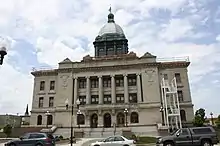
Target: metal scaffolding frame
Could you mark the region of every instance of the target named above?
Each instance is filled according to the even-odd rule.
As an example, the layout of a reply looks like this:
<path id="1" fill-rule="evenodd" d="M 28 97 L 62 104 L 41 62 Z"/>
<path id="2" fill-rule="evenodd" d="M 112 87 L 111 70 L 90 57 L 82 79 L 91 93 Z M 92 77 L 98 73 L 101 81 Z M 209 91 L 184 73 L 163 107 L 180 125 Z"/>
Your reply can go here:
<path id="1" fill-rule="evenodd" d="M 180 112 L 180 108 L 178 95 L 177 88 L 176 78 L 174 77 L 169 83 L 169 81 L 162 78 L 161 85 L 162 102 L 163 116 L 164 126 L 172 129 L 172 130 L 182 128 L 182 125 Z"/>

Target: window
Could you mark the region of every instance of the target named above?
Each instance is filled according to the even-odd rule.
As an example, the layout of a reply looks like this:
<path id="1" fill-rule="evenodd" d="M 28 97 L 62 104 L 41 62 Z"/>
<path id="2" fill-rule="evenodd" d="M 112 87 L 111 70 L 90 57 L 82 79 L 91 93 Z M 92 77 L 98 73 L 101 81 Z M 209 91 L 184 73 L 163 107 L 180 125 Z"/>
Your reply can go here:
<path id="1" fill-rule="evenodd" d="M 136 86 L 137 84 L 136 76 L 134 77 L 129 77 L 128 80 L 128 86 Z"/>
<path id="2" fill-rule="evenodd" d="M 104 51 L 104 49 L 103 48 L 99 48 L 99 51 Z"/>
<path id="3" fill-rule="evenodd" d="M 104 95 L 104 104 L 111 104 L 111 95 Z"/>
<path id="4" fill-rule="evenodd" d="M 186 121 L 186 115 L 185 110 L 180 110 L 180 116 L 182 121 Z"/>
<path id="5" fill-rule="evenodd" d="M 77 114 L 77 124 L 80 125 L 84 125 L 85 123 L 85 116 L 83 114 L 79 114 L 78 116 Z"/>
<path id="6" fill-rule="evenodd" d="M 115 83 L 116 83 L 116 87 L 123 87 L 124 86 L 124 82 L 123 78 L 116 78 Z"/>
<path id="7" fill-rule="evenodd" d="M 40 89 L 41 91 L 45 89 L 45 81 L 41 81 L 40 84 Z"/>
<path id="8" fill-rule="evenodd" d="M 79 88 L 86 88 L 86 80 L 84 79 L 79 79 Z"/>
<path id="9" fill-rule="evenodd" d="M 49 107 L 53 107 L 54 105 L 54 97 L 49 97 Z"/>
<path id="10" fill-rule="evenodd" d="M 43 107 L 43 103 L 44 97 L 40 97 L 39 100 L 38 108 L 39 106 L 39 108 Z"/>
<path id="11" fill-rule="evenodd" d="M 116 103 L 124 103 L 124 95 L 122 94 L 117 94 L 116 97 Z"/>
<path id="12" fill-rule="evenodd" d="M 130 122 L 133 123 L 139 123 L 139 118 L 138 113 L 134 112 L 132 112 L 130 118 Z"/>
<path id="13" fill-rule="evenodd" d="M 177 91 L 179 102 L 183 102 L 184 101 L 183 98 L 183 94 L 182 90 L 178 90 L 180 91 Z"/>
<path id="14" fill-rule="evenodd" d="M 86 96 L 79 96 L 80 103 L 81 105 L 85 105 L 86 103 Z"/>
<path id="15" fill-rule="evenodd" d="M 98 79 L 91 79 L 91 88 L 98 88 Z"/>
<path id="16" fill-rule="evenodd" d="M 176 82 L 179 83 L 181 83 L 181 78 L 180 73 L 175 73 Z"/>
<path id="17" fill-rule="evenodd" d="M 48 115 L 47 118 L 47 125 L 52 125 L 53 123 L 53 116 L 52 115 Z"/>
<path id="18" fill-rule="evenodd" d="M 163 76 L 164 80 L 168 80 L 168 75 L 167 74 L 163 74 Z"/>
<path id="19" fill-rule="evenodd" d="M 111 87 L 111 79 L 109 78 L 103 78 L 103 87 Z"/>
<path id="20" fill-rule="evenodd" d="M 99 99 L 98 95 L 92 95 L 91 98 L 91 104 L 98 104 Z"/>
<path id="21" fill-rule="evenodd" d="M 123 141 L 125 140 L 121 137 L 115 137 L 114 141 Z"/>
<path id="22" fill-rule="evenodd" d="M 46 136 L 42 134 L 30 134 L 29 140 L 30 139 L 43 138 Z"/>
<path id="23" fill-rule="evenodd" d="M 39 115 L 37 117 L 37 125 L 42 125 L 42 117 L 43 116 Z"/>
<path id="24" fill-rule="evenodd" d="M 50 90 L 55 90 L 55 81 L 50 81 Z"/>
<path id="25" fill-rule="evenodd" d="M 207 134 L 212 133 L 212 130 L 209 128 L 197 128 L 193 129 L 193 132 L 196 134 Z"/>
<path id="26" fill-rule="evenodd" d="M 137 103 L 137 93 L 130 93 L 129 96 L 129 102 L 132 103 Z"/>
<path id="27" fill-rule="evenodd" d="M 189 135 L 189 133 L 187 129 L 181 129 L 179 133 L 181 134 L 179 135 Z"/>

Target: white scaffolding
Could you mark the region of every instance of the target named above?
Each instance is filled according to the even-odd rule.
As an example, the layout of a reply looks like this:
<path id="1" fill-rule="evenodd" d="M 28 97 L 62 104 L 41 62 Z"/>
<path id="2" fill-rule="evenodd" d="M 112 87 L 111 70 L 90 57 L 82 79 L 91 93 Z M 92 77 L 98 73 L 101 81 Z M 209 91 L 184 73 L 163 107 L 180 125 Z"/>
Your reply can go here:
<path id="1" fill-rule="evenodd" d="M 171 82 L 168 81 L 163 78 L 161 82 L 161 86 L 162 102 L 162 109 L 164 122 L 164 126 L 173 129 L 177 129 L 182 128 L 182 125 L 180 113 L 180 108 L 178 95 L 177 88 L 176 78 L 174 77 L 171 81 Z"/>

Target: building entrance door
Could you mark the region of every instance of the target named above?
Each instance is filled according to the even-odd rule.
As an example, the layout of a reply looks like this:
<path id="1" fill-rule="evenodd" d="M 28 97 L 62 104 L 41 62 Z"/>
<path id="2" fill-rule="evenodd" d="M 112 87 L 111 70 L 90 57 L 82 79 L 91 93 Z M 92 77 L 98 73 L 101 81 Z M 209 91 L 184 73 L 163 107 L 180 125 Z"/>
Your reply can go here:
<path id="1" fill-rule="evenodd" d="M 111 115 L 109 113 L 105 113 L 107 114 L 104 114 L 103 120 L 104 118 L 103 122 L 105 122 L 103 124 L 105 128 L 107 128 L 111 127 Z"/>
<path id="2" fill-rule="evenodd" d="M 97 128 L 98 124 L 98 118 L 97 114 L 93 114 L 91 117 L 90 122 L 90 127 L 93 128 Z"/>

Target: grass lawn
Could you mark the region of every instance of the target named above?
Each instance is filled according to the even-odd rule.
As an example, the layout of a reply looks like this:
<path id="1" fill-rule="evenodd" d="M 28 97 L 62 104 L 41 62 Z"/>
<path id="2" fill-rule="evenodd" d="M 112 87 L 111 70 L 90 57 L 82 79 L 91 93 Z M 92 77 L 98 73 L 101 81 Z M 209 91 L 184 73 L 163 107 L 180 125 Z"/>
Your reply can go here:
<path id="1" fill-rule="evenodd" d="M 137 138 L 139 139 L 137 142 L 137 144 L 145 144 L 156 143 L 156 138 L 154 137 L 149 137 L 145 136 L 147 137 L 141 137 Z"/>

